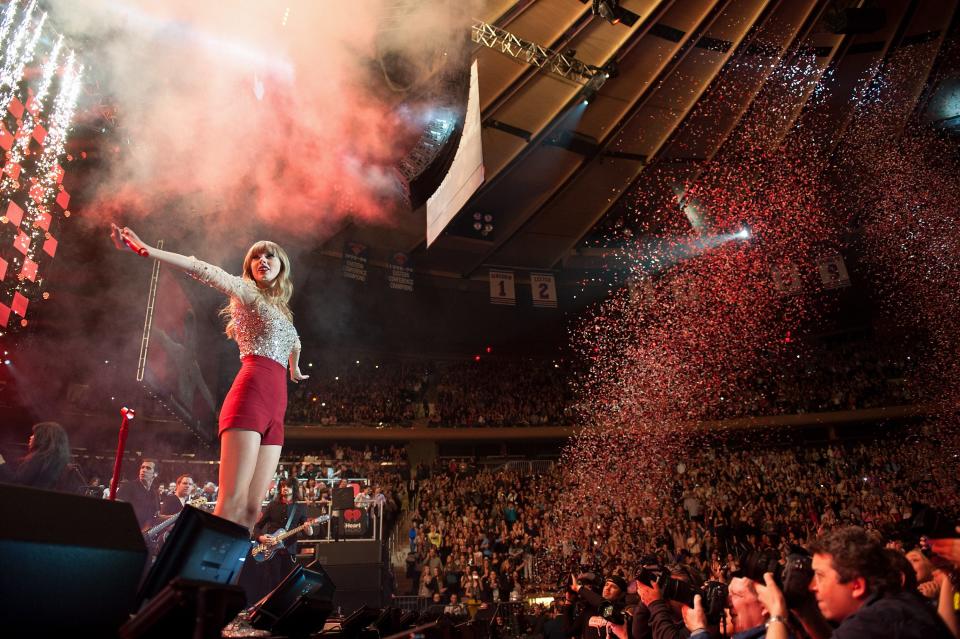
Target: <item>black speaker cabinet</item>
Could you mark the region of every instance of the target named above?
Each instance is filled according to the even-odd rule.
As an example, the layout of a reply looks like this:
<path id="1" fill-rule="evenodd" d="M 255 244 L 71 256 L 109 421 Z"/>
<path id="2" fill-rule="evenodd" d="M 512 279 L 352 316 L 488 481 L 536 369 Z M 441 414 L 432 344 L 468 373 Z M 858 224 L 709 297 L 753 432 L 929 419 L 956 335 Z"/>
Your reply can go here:
<path id="1" fill-rule="evenodd" d="M 196 639 L 220 639 L 223 629 L 243 608 L 246 602 L 245 595 L 241 587 L 186 580 L 176 578 L 155 596 L 150 601 L 140 612 L 120 628 L 120 639 L 167 639 L 173 637 L 190 637 Z"/>
<path id="2" fill-rule="evenodd" d="M 83 630 L 89 636 L 112 636 L 126 619 L 133 605 L 138 583 L 145 567 L 147 551 L 131 504 L 24 487 L 0 484 L 0 503 L 4 509 L 0 524 L 0 630 L 4 636 L 47 636 L 70 630 Z"/>
<path id="3" fill-rule="evenodd" d="M 141 585 L 136 604 L 138 608 L 158 593 L 175 578 L 225 585 L 235 585 L 244 561 L 252 547 L 246 527 L 187 505 L 181 512 L 155 562 Z"/>
<path id="4" fill-rule="evenodd" d="M 286 635 L 292 637 L 304 637 L 321 630 L 327 618 L 333 609 L 333 598 L 336 587 L 321 566 L 313 564 L 306 568 L 298 564 L 287 576 L 265 599 L 250 618 L 251 624 L 257 629 L 269 629 L 272 633 Z"/>
<path id="5" fill-rule="evenodd" d="M 370 608 L 378 608 L 384 605 L 383 597 L 382 568 L 379 563 L 363 563 L 361 564 L 327 564 L 325 568 L 330 576 L 337 585 L 337 591 L 334 597 L 334 605 L 342 609 L 345 614 L 362 606 L 366 606 Z"/>

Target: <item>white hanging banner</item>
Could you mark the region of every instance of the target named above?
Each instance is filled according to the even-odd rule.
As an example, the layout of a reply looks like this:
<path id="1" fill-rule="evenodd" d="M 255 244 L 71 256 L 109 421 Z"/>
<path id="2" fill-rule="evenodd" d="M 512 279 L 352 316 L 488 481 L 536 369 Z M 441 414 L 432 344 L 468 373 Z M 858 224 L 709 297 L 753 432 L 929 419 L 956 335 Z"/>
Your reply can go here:
<path id="1" fill-rule="evenodd" d="M 818 269 L 824 288 L 829 289 L 841 288 L 850 286 L 850 278 L 842 256 L 839 254 L 835 253 L 821 256 L 818 262 Z"/>
<path id="2" fill-rule="evenodd" d="M 490 301 L 494 304 L 515 306 L 516 301 L 514 275 L 512 271 L 490 270 L 489 278 L 490 286 Z"/>
<path id="3" fill-rule="evenodd" d="M 532 301 L 534 307 L 547 308 L 557 308 L 558 304 L 555 280 L 554 274 L 536 273 L 530 273 Z"/>

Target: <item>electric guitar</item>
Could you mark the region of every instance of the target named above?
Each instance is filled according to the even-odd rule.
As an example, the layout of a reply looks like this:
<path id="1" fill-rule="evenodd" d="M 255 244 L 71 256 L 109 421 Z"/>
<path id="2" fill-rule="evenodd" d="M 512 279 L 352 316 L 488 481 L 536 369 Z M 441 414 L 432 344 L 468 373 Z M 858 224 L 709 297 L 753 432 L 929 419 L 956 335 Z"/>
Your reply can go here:
<path id="1" fill-rule="evenodd" d="M 143 531 L 144 538 L 149 547 L 158 549 L 162 546 L 169 528 L 173 526 L 182 511 L 183 510 L 153 527 Z M 206 503 L 207 499 L 203 495 L 187 502 L 184 507 L 189 506 L 197 508 Z"/>
<path id="2" fill-rule="evenodd" d="M 288 531 L 282 528 L 276 530 L 272 535 L 267 536 L 271 538 L 271 542 L 263 543 L 252 541 L 251 556 L 256 562 L 263 562 L 270 559 L 282 545 L 282 541 L 288 537 L 297 533 L 306 528 L 315 524 L 325 523 L 330 520 L 330 515 L 322 515 L 315 518 L 307 520 L 305 523 Z"/>

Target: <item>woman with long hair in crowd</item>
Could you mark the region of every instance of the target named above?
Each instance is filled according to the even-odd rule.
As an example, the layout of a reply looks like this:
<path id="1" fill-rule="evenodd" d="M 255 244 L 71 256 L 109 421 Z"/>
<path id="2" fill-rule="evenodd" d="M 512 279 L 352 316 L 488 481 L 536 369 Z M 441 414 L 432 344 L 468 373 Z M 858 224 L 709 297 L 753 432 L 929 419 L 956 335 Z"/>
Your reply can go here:
<path id="1" fill-rule="evenodd" d="M 112 224 L 112 237 L 118 249 L 128 248 L 141 255 L 181 269 L 196 279 L 229 296 L 229 303 L 222 313 L 229 318 L 225 334 L 238 343 L 242 365 L 220 409 L 219 430 L 221 448 L 219 472 L 219 494 L 214 514 L 238 523 L 251 529 L 260 515 L 262 500 L 276 471 L 284 438 L 284 417 L 287 403 L 286 372 L 294 383 L 308 378 L 299 369 L 301 344 L 293 323 L 289 303 L 293 290 L 289 257 L 277 244 L 267 241 L 260 241 L 252 245 L 244 258 L 242 276 L 234 276 L 215 266 L 190 257 L 148 246 L 129 227 L 120 228 Z"/>
<path id="2" fill-rule="evenodd" d="M 70 455 L 70 447 L 67 433 L 58 422 L 42 422 L 34 425 L 28 443 L 28 453 L 20 460 L 16 469 L 6 469 L 0 474 L 0 478 L 18 484 L 46 489 L 58 489 L 66 473 Z"/>

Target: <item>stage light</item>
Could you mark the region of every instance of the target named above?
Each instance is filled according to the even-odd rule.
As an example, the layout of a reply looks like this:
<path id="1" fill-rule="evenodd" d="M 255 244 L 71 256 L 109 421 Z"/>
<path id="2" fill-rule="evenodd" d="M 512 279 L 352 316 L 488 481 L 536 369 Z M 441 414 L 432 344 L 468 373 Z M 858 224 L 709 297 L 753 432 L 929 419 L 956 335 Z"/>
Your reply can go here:
<path id="1" fill-rule="evenodd" d="M 749 239 L 752 235 L 750 229 L 747 227 L 743 227 L 741 230 L 734 234 L 734 237 L 740 239 Z"/>
<path id="2" fill-rule="evenodd" d="M 5 365 L 9 365 L 11 364 L 11 360 L 9 359 L 5 359 L 4 362 Z"/>
<path id="3" fill-rule="evenodd" d="M 614 25 L 622 23 L 624 26 L 631 27 L 638 21 L 639 15 L 621 7 L 619 0 L 592 0 L 592 6 L 591 10 L 594 15 L 602 18 Z M 585 3 L 589 0 L 582 0 L 580 1 Z"/>

